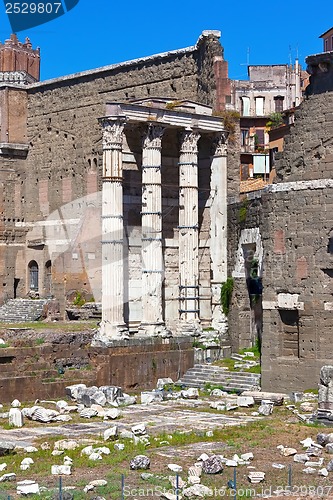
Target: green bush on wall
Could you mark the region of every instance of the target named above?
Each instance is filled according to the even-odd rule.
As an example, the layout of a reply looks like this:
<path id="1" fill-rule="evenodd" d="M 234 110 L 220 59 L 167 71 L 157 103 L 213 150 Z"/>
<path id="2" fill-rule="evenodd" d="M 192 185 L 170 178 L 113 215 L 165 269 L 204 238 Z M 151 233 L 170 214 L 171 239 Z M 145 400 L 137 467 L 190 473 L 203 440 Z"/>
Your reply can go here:
<path id="1" fill-rule="evenodd" d="M 228 277 L 226 281 L 222 284 L 221 291 L 221 305 L 223 313 L 227 316 L 229 312 L 229 310 L 232 294 L 234 282 L 234 280 L 232 277 Z"/>
<path id="2" fill-rule="evenodd" d="M 239 209 L 239 221 L 240 223 L 244 223 L 246 221 L 248 208 L 249 201 L 246 197 L 242 202 L 242 204 L 240 208 Z"/>

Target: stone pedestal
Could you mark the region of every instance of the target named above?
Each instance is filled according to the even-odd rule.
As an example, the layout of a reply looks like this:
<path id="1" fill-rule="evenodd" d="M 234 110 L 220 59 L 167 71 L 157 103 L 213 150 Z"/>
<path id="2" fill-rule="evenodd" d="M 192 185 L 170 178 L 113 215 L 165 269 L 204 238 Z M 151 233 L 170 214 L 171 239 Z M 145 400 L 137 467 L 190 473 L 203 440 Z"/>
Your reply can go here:
<path id="1" fill-rule="evenodd" d="M 181 140 L 179 164 L 179 273 L 180 277 L 179 296 L 180 329 L 182 333 L 192 335 L 198 335 L 201 331 L 200 327 L 199 310 L 199 267 L 198 263 L 199 251 L 198 223 L 198 142 L 200 135 L 197 131 L 185 130 L 182 135 Z"/>

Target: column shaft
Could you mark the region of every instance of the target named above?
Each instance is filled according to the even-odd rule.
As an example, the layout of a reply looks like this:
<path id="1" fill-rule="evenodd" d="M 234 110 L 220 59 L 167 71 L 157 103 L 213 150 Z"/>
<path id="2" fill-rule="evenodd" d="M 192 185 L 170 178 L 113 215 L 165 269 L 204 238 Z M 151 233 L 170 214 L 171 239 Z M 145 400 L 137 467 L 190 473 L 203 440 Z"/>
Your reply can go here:
<path id="1" fill-rule="evenodd" d="M 111 339 L 122 337 L 128 333 L 124 321 L 124 279 L 123 256 L 124 235 L 123 220 L 123 197 L 122 174 L 122 149 L 124 121 L 120 119 L 116 120 L 106 119 L 102 121 L 103 131 L 103 161 L 102 194 L 102 319 L 99 332 L 96 339 L 105 344 Z"/>
<path id="2" fill-rule="evenodd" d="M 163 261 L 162 238 L 162 198 L 161 175 L 161 158 L 162 138 L 164 131 L 164 127 L 150 124 L 143 140 L 142 163 L 142 273 L 142 322 L 139 330 L 141 334 L 148 335 L 159 335 L 166 332 L 164 325 L 163 315 L 162 294 L 162 286 L 164 270 Z"/>
<path id="3" fill-rule="evenodd" d="M 210 196 L 211 200 L 210 217 L 210 243 L 211 265 L 211 284 L 212 306 L 212 326 L 221 332 L 225 332 L 227 328 L 227 321 L 221 310 L 220 296 L 222 283 L 227 280 L 227 137 L 224 132 L 216 136 L 213 144 L 214 148 L 211 166 L 211 173 Z"/>
<path id="4" fill-rule="evenodd" d="M 197 325 L 199 322 L 199 268 L 198 264 L 199 252 L 198 225 L 198 154 L 197 143 L 201 134 L 191 131 L 185 131 L 182 136 L 179 163 L 179 187 L 180 191 L 179 198 L 179 263 L 180 285 L 180 319 L 182 323 Z"/>

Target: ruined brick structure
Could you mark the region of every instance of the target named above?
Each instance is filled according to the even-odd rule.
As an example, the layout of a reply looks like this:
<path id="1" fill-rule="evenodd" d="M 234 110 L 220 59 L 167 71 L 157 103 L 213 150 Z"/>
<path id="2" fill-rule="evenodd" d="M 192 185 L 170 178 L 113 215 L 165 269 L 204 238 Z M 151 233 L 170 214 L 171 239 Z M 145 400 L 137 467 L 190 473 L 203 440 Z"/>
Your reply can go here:
<path id="1" fill-rule="evenodd" d="M 232 312 L 230 318 L 230 332 L 235 347 L 249 345 L 258 335 L 262 342 L 262 386 L 264 390 L 297 390 L 317 387 L 320 367 L 331 363 L 332 355 L 333 308 L 332 261 L 333 199 L 332 195 L 333 179 L 333 134 L 332 53 L 309 57 L 307 61 L 312 66 L 308 99 L 303 102 L 296 114 L 295 123 L 276 164 L 277 178 L 276 183 L 236 203 L 235 198 L 229 206 L 229 232 L 231 236 L 229 251 L 229 267 L 235 278 L 235 287 Z M 259 262 L 258 276 L 263 280 L 262 301 L 254 295 L 249 296 L 246 280 L 249 276 L 249 268 L 254 260 Z M 238 229 L 232 233 L 236 220 Z"/>
<path id="2" fill-rule="evenodd" d="M 276 163 L 277 183 L 240 200 L 237 188 L 239 180 L 239 131 L 234 130 L 226 152 L 223 120 L 216 117 L 230 101 L 230 88 L 218 32 L 202 33 L 196 46 L 43 82 L 32 82 L 38 79 L 37 65 L 30 74 L 22 67 L 0 66 L 1 141 L 0 146 L 1 190 L 0 302 L 12 297 L 25 297 L 30 290 L 56 297 L 64 310 L 66 300 L 79 291 L 87 297 L 101 298 L 102 276 L 102 259 L 114 259 L 116 248 L 102 252 L 101 231 L 109 232 L 108 220 L 117 220 L 112 238 L 105 238 L 104 243 L 111 246 L 120 243 L 116 233 L 123 228 L 127 245 L 115 288 L 106 280 L 103 285 L 111 296 L 124 298 L 125 308 L 110 318 L 122 329 L 122 320 L 134 330 L 147 333 L 147 327 L 163 326 L 176 332 L 180 320 L 201 321 L 201 327 L 221 327 L 219 296 L 221 284 L 229 274 L 234 277 L 234 291 L 229 318 L 229 336 L 234 349 L 250 346 L 259 338 L 262 344 L 262 380 L 264 389 L 278 391 L 316 387 L 320 367 L 331 362 L 332 300 L 332 252 L 333 86 L 332 53 L 310 57 L 308 61 L 312 75 L 307 99 L 300 107 L 283 153 Z M 157 253 L 149 252 L 150 268 L 144 268 L 141 223 L 149 220 L 147 239 L 154 239 L 154 232 L 161 231 L 158 219 L 163 214 L 162 243 L 156 242 Z M 155 290 L 144 272 L 160 272 L 161 243 L 163 247 L 164 287 Z M 101 218 L 102 184 L 115 198 Z M 184 147 L 184 136 L 186 119 L 191 122 L 192 148 Z M 226 260 L 226 193 L 229 197 L 228 244 L 228 266 Z M 191 244 L 195 251 L 188 273 L 184 267 Z M 131 284 L 126 290 L 119 284 L 125 274 Z M 149 309 L 148 301 L 151 291 L 158 307 Z M 159 307 L 163 298 L 163 320 L 159 322 Z M 194 290 L 192 296 L 181 295 L 187 287 Z M 111 138 L 115 124 L 121 137 Z M 13 37 L 7 48 L 18 43 Z M 190 165 L 196 168 L 190 173 L 185 167 Z M 157 198 L 159 207 L 150 205 Z M 188 304 L 191 299 L 194 305 L 191 311 Z"/>

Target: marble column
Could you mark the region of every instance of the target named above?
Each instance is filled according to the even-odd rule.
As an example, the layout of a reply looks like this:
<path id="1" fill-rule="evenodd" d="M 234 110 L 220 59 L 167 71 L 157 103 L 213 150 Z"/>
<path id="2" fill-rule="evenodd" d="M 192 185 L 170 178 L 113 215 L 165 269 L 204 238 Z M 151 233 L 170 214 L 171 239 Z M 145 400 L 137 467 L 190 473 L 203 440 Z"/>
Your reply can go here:
<path id="1" fill-rule="evenodd" d="M 222 311 L 220 299 L 221 289 L 221 284 L 227 280 L 227 133 L 223 132 L 216 135 L 213 141 L 213 155 L 211 163 L 211 171 L 210 194 L 211 203 L 210 212 L 210 244 L 211 266 L 211 285 L 212 307 L 212 327 L 222 333 L 227 332 L 227 320 Z"/>
<path id="2" fill-rule="evenodd" d="M 99 331 L 95 337 L 95 343 L 101 343 L 105 345 L 113 339 L 125 338 L 128 334 L 128 330 L 124 321 L 124 276 L 123 253 L 124 238 L 123 215 L 123 196 L 122 155 L 123 133 L 125 122 L 124 118 L 114 119 L 105 118 L 101 122 L 103 129 L 103 163 L 102 186 L 102 319 Z"/>
<path id="3" fill-rule="evenodd" d="M 185 334 L 198 335 L 200 331 L 199 306 L 199 248 L 198 225 L 198 149 L 197 145 L 201 134 L 192 130 L 186 130 L 182 133 L 181 140 L 179 163 L 179 252 L 180 298 L 179 303 L 180 331 Z"/>
<path id="4" fill-rule="evenodd" d="M 161 126 L 149 124 L 148 129 L 143 138 L 142 161 L 142 275 L 142 319 L 138 334 L 145 336 L 170 335 L 165 326 L 163 317 L 162 288 L 164 271 L 162 243 L 162 197 L 161 174 L 161 160 L 162 138 L 165 129 Z"/>

